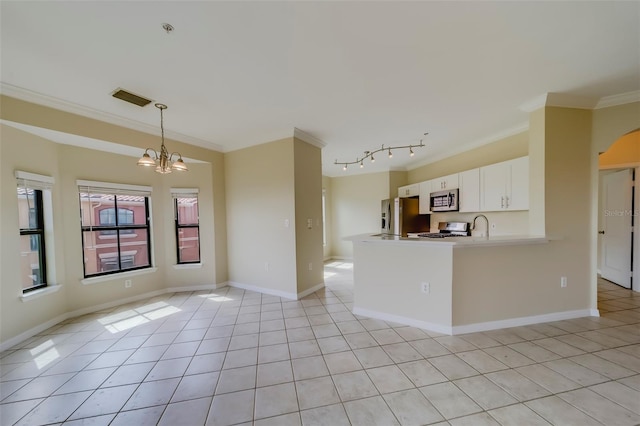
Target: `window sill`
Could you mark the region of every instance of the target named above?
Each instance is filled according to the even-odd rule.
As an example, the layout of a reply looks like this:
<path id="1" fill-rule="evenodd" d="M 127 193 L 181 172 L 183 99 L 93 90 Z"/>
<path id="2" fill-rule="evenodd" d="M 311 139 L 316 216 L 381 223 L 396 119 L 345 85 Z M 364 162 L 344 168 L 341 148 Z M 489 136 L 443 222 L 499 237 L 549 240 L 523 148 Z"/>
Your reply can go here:
<path id="1" fill-rule="evenodd" d="M 153 273 L 157 271 L 157 267 L 150 267 L 152 268 L 139 269 L 139 270 L 124 272 L 101 276 L 89 278 L 87 278 L 80 280 L 80 283 L 84 285 L 90 285 L 125 278 Z"/>
<path id="2" fill-rule="evenodd" d="M 46 295 L 54 293 L 61 289 L 62 285 L 57 284 L 55 285 L 48 285 L 47 287 L 40 289 L 21 294 L 20 297 L 23 303 L 29 302 L 39 298 Z"/>
<path id="3" fill-rule="evenodd" d="M 191 263 L 187 264 L 177 264 L 173 265 L 173 268 L 178 270 L 183 269 L 198 269 L 202 268 L 203 264 L 204 263 Z"/>

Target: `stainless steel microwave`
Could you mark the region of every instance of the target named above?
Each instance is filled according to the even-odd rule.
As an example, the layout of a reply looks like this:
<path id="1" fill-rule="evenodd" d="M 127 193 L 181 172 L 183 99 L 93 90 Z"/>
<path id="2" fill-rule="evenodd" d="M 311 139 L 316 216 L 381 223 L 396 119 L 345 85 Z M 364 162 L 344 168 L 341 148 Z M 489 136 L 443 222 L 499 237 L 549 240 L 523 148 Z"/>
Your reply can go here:
<path id="1" fill-rule="evenodd" d="M 452 189 L 450 190 L 432 192 L 430 195 L 430 209 L 432 212 L 453 211 L 459 211 L 458 201 L 459 191 L 458 189 Z"/>

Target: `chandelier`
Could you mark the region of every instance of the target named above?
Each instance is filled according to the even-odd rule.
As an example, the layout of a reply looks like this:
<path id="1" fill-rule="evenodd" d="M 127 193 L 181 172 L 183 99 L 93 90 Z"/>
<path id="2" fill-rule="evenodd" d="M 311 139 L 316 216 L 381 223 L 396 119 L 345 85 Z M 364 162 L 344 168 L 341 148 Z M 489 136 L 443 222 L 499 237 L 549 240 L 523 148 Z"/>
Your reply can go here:
<path id="1" fill-rule="evenodd" d="M 154 148 L 147 148 L 142 157 L 137 161 L 138 166 L 151 167 L 155 166 L 155 171 L 162 174 L 167 174 L 173 171 L 188 171 L 188 168 L 183 161 L 180 153 L 176 152 L 169 154 L 165 146 L 164 138 L 163 115 L 163 111 L 168 108 L 165 104 L 157 103 L 155 105 L 160 111 L 161 123 L 161 145 L 159 154 Z M 151 150 L 154 154 L 153 158 L 148 154 Z M 173 161 L 172 160 L 174 156 L 180 157 L 177 160 Z"/>
<path id="2" fill-rule="evenodd" d="M 360 168 L 364 168 L 364 160 L 370 158 L 371 163 L 375 162 L 374 154 L 384 151 L 388 151 L 388 157 L 391 158 L 393 157 L 393 150 L 400 149 L 409 149 L 409 153 L 410 157 L 414 156 L 413 148 L 419 148 L 425 146 L 423 142 L 424 138 L 429 134 L 424 132 L 424 137 L 420 140 L 419 144 L 413 145 L 414 144 L 399 146 L 393 146 L 385 147 L 383 143 L 381 148 L 371 151 L 364 151 L 363 157 L 357 157 L 355 161 L 349 161 L 339 162 L 336 158 L 334 164 L 339 165 L 343 165 L 343 170 L 347 171 L 347 165 L 358 164 Z"/>

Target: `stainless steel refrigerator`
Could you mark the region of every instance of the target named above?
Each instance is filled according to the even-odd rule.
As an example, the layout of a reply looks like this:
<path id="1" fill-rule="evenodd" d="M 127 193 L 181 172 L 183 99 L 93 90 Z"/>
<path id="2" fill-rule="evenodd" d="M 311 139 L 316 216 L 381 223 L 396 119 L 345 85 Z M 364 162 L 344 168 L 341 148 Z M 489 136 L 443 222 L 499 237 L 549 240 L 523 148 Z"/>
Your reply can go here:
<path id="1" fill-rule="evenodd" d="M 430 215 L 419 215 L 419 198 L 397 198 L 392 199 L 382 200 L 381 205 L 381 233 L 384 234 L 407 237 L 407 233 L 422 232 L 430 232 Z"/>

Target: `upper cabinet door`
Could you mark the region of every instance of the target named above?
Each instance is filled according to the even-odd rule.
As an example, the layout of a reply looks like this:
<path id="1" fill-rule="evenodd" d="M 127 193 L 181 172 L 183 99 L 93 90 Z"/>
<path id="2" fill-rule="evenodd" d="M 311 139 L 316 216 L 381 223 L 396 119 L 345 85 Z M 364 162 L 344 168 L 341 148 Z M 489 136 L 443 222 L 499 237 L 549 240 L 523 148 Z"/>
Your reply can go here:
<path id="1" fill-rule="evenodd" d="M 432 192 L 436 192 L 446 190 L 459 188 L 459 175 L 460 174 L 456 173 L 431 180 L 431 186 Z"/>
<path id="2" fill-rule="evenodd" d="M 430 207 L 430 197 L 432 181 L 430 180 L 428 181 L 424 181 L 419 184 L 420 189 L 419 196 L 419 214 L 431 214 Z"/>
<path id="3" fill-rule="evenodd" d="M 420 185 L 418 184 L 413 184 L 404 186 L 398 188 L 398 197 L 402 198 L 411 197 L 415 197 L 419 196 L 420 190 Z"/>
<path id="4" fill-rule="evenodd" d="M 504 162 L 482 167 L 480 169 L 480 190 L 481 194 L 480 201 L 480 211 L 500 211 L 506 209 L 506 196 L 508 181 L 508 176 L 510 172 L 510 166 Z"/>
<path id="5" fill-rule="evenodd" d="M 521 157 L 508 162 L 510 166 L 510 192 L 508 195 L 507 206 L 507 210 L 529 210 L 529 157 Z"/>
<path id="6" fill-rule="evenodd" d="M 476 212 L 480 211 L 480 168 L 470 170 L 459 173 L 458 179 L 459 185 L 459 212 Z"/>
<path id="7" fill-rule="evenodd" d="M 529 206 L 529 161 L 528 156 L 527 156 L 503 162 L 480 168 L 480 186 L 481 190 L 480 205 L 481 211 L 503 211 L 528 210 Z"/>

